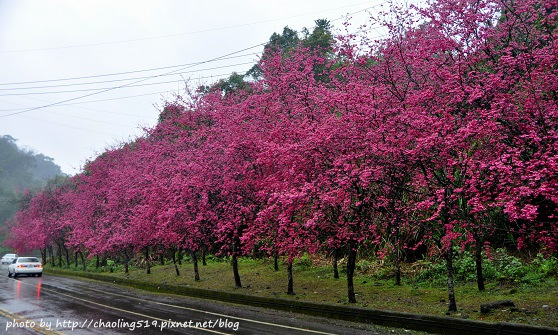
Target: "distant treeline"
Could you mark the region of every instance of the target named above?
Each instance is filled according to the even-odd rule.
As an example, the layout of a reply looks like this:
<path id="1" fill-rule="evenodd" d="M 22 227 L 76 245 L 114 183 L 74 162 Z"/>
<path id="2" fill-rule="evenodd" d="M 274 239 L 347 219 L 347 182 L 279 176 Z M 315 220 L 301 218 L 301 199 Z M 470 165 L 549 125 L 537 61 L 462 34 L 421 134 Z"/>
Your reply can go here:
<path id="1" fill-rule="evenodd" d="M 19 204 L 25 196 L 25 191 L 44 187 L 49 179 L 63 175 L 60 167 L 53 162 L 53 158 L 32 151 L 27 149 L 19 148 L 16 143 L 18 141 L 10 135 L 4 135 L 0 137 L 0 227 L 3 227 L 6 220 L 10 218 L 19 208 Z M 3 232 L 0 228 L 0 239 L 3 239 Z"/>

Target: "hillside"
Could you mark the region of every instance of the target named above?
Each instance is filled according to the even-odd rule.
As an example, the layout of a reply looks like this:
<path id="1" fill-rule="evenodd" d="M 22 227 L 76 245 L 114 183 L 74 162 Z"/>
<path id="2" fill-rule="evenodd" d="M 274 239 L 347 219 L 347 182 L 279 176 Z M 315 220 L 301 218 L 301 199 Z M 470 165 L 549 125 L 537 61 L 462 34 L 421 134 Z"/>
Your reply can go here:
<path id="1" fill-rule="evenodd" d="M 24 194 L 25 190 L 31 190 L 45 186 L 48 180 L 57 176 L 63 175 L 60 167 L 53 162 L 53 158 L 25 149 L 18 147 L 17 140 L 9 135 L 0 136 L 0 227 L 4 227 L 6 221 L 18 210 L 19 204 Z M 3 240 L 4 231 L 0 230 L 0 240 Z"/>

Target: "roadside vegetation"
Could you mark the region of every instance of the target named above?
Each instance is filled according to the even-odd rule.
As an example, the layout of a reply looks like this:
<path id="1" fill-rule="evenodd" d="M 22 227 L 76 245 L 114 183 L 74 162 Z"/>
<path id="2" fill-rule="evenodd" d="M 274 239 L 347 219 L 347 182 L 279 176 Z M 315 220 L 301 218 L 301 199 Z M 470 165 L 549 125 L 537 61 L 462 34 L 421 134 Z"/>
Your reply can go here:
<path id="1" fill-rule="evenodd" d="M 160 259 L 154 259 L 148 275 L 144 260 L 138 259 L 133 261 L 127 274 L 121 261 L 106 259 L 103 266 L 96 267 L 96 260 L 89 260 L 86 271 L 110 276 L 133 279 L 147 282 L 191 287 L 266 297 L 288 299 L 327 304 L 348 304 L 344 279 L 346 279 L 346 263 L 344 259 L 339 262 L 339 279 L 334 278 L 330 259 L 305 255 L 293 261 L 293 273 L 296 278 L 296 291 L 294 295 L 287 294 L 284 288 L 286 262 L 280 262 L 280 270 L 275 272 L 273 259 L 255 259 L 243 257 L 239 259 L 239 271 L 244 283 L 242 288 L 231 286 L 230 260 L 209 255 L 205 266 L 201 264 L 199 281 L 194 280 L 191 256 L 185 255 L 178 266 L 181 275 L 177 275 L 172 260 L 164 258 L 162 266 Z M 452 316 L 493 322 L 501 321 L 553 327 L 558 327 L 558 258 L 545 258 L 541 254 L 527 261 L 510 255 L 501 250 L 496 250 L 492 259 L 485 259 L 486 289 L 480 292 L 476 286 L 474 257 L 469 253 L 464 253 L 455 259 L 456 295 L 460 302 L 459 310 Z M 395 285 L 395 269 L 392 263 L 378 259 L 362 260 L 356 263 L 355 292 L 358 298 L 357 307 L 446 316 L 448 303 L 444 260 L 403 263 L 402 270 L 403 276 L 402 285 Z M 68 265 L 63 262 L 62 267 L 49 265 L 44 268 L 48 273 L 83 272 L 82 266 L 73 262 Z M 481 313 L 480 305 L 489 302 L 511 300 L 516 306 L 496 308 L 488 313 Z"/>

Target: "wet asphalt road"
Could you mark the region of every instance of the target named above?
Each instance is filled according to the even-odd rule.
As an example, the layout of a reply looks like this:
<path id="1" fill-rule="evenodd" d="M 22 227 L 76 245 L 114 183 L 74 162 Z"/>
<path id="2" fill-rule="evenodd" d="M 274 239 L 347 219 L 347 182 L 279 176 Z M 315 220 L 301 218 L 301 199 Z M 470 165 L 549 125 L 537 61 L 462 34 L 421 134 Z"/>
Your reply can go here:
<path id="1" fill-rule="evenodd" d="M 369 326 L 358 326 L 359 330 L 352 324 L 270 310 L 209 301 L 198 299 L 154 294 L 93 281 L 88 281 L 45 275 L 41 278 L 29 277 L 7 278 L 7 268 L 0 267 L 0 334 L 138 334 L 333 334 L 379 334 Z M 171 325 L 169 319 L 176 323 Z"/>

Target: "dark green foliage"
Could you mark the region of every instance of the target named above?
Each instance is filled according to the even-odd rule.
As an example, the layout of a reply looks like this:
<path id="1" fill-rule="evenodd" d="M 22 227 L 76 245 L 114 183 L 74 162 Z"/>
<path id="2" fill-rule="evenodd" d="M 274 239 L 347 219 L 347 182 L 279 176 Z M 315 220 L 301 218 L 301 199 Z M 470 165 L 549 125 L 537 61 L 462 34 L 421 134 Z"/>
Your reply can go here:
<path id="1" fill-rule="evenodd" d="M 298 46 L 298 44 L 300 41 L 297 31 L 290 28 L 287 25 L 283 30 L 282 34 L 273 33 L 269 40 L 268 44 L 266 44 L 264 53 L 273 53 L 279 51 L 279 50 L 283 53 L 287 53 L 291 51 Z"/>
<path id="2" fill-rule="evenodd" d="M 282 34 L 273 33 L 269 41 L 264 47 L 264 51 L 261 58 L 264 60 L 272 54 L 279 51 L 282 53 L 283 57 L 287 57 L 299 46 L 305 47 L 326 57 L 330 56 L 333 51 L 334 38 L 331 32 L 332 27 L 329 21 L 325 19 L 319 19 L 315 21 L 315 26 L 311 32 L 306 28 L 302 28 L 302 39 L 298 32 L 288 27 L 284 28 Z M 245 77 L 251 77 L 255 79 L 261 77 L 262 73 L 260 65 L 256 64 L 246 73 Z M 324 70 L 324 65 L 316 66 L 315 72 L 317 79 L 322 80 L 319 76 Z"/>
<path id="3" fill-rule="evenodd" d="M 332 26 L 328 20 L 323 19 L 315 20 L 315 26 L 311 33 L 306 27 L 302 31 L 302 39 L 297 31 L 285 26 L 281 34 L 273 33 L 269 39 L 268 43 L 264 46 L 264 50 L 261 59 L 264 60 L 272 54 L 279 52 L 286 58 L 298 47 L 302 46 L 328 57 L 333 51 L 333 44 L 334 40 L 331 31 Z M 256 64 L 243 75 L 235 72 L 226 79 L 222 79 L 210 86 L 201 86 L 197 89 L 199 93 L 220 92 L 225 95 L 241 91 L 250 92 L 250 79 L 257 79 L 261 77 L 262 71 L 259 64 Z M 318 80 L 323 79 L 319 76 L 325 71 L 324 65 L 317 65 L 315 71 L 315 75 Z"/>
<path id="4" fill-rule="evenodd" d="M 558 259 L 553 256 L 546 257 L 539 253 L 531 262 L 524 261 L 507 253 L 502 249 L 497 249 L 490 260 L 484 255 L 483 264 L 483 271 L 485 279 L 489 281 L 496 281 L 507 283 L 536 284 L 551 276 L 558 274 Z M 473 282 L 476 280 L 475 261 L 474 255 L 467 251 L 454 259 L 454 275 L 456 280 L 460 282 Z M 427 268 L 419 273 L 415 279 L 418 282 L 424 282 L 437 281 L 441 282 L 446 281 L 445 262 L 441 261 L 436 263 L 430 263 Z"/>
<path id="5" fill-rule="evenodd" d="M 249 83 L 244 80 L 244 75 L 241 75 L 235 72 L 232 73 L 227 79 L 223 79 L 219 80 L 216 84 L 214 84 L 212 89 L 216 89 L 220 90 L 224 94 L 229 94 L 237 91 L 244 90 L 249 90 L 250 86 Z"/>
<path id="6" fill-rule="evenodd" d="M 319 19 L 315 21 L 315 26 L 311 34 L 305 27 L 303 30 L 304 37 L 302 41 L 303 45 L 309 48 L 313 51 L 317 51 L 323 54 L 331 53 L 333 49 L 333 36 L 331 32 L 332 27 L 330 22 L 325 19 Z"/>

